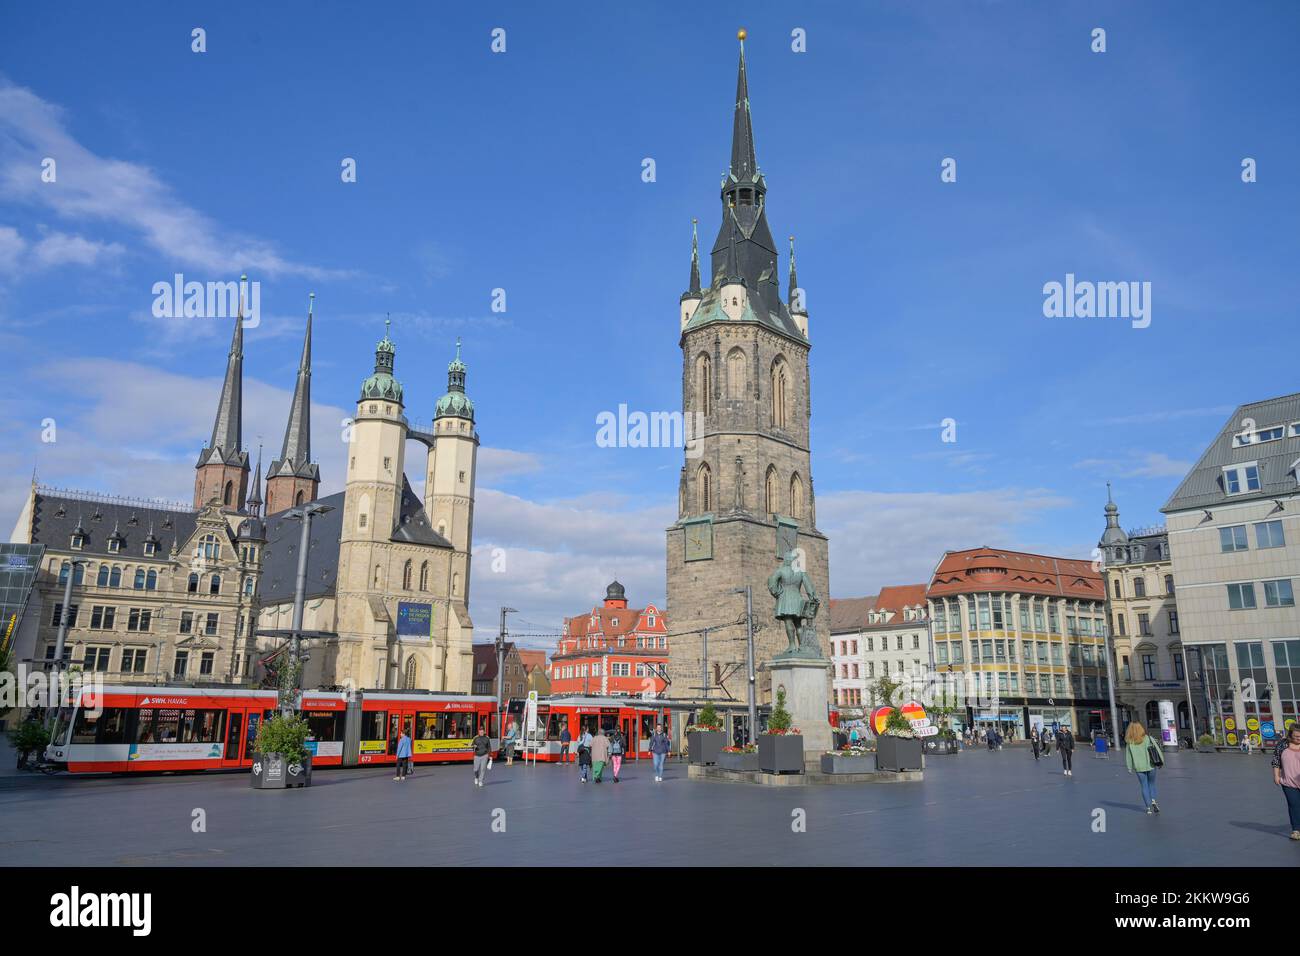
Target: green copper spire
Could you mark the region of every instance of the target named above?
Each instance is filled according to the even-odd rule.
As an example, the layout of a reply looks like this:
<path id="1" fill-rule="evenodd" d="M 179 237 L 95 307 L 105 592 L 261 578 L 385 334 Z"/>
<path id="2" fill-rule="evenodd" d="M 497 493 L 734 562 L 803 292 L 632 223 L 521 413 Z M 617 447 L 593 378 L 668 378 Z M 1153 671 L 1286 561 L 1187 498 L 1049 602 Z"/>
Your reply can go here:
<path id="1" fill-rule="evenodd" d="M 361 400 L 376 398 L 401 402 L 403 395 L 402 387 L 393 374 L 395 362 L 395 346 L 389 335 L 391 318 L 385 320 L 385 335 L 376 345 L 374 373 L 362 383 Z"/>
<path id="2" fill-rule="evenodd" d="M 467 368 L 461 358 L 461 341 L 458 337 L 456 357 L 448 366 L 448 390 L 435 404 L 435 420 L 447 417 L 457 417 L 474 421 L 474 405 L 465 393 L 465 384 Z"/>

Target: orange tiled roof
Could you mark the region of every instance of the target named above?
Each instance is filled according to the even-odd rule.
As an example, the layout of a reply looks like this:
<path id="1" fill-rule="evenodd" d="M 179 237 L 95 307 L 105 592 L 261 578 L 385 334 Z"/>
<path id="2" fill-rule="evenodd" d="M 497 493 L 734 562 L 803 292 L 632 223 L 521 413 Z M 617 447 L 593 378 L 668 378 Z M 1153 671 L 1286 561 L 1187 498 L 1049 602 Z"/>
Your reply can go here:
<path id="1" fill-rule="evenodd" d="M 1010 551 L 983 547 L 961 551 L 946 552 L 930 584 L 928 595 L 932 597 L 984 591 L 1009 592 L 1062 596 L 1082 599 L 1105 600 L 1105 589 L 1101 574 L 1093 569 L 1090 561 Z"/>

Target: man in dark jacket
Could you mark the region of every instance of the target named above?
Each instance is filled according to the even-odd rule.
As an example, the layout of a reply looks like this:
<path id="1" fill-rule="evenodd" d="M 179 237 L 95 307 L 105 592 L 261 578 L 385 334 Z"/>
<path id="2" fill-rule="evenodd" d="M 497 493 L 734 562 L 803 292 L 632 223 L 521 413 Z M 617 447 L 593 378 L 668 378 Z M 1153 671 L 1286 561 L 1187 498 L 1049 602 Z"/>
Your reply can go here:
<path id="1" fill-rule="evenodd" d="M 572 740 L 571 733 L 566 723 L 560 734 L 560 755 L 559 762 L 563 764 L 568 762 L 570 747 Z"/>
<path id="2" fill-rule="evenodd" d="M 472 741 L 474 776 L 474 784 L 480 787 L 484 786 L 489 763 L 491 758 L 491 740 L 487 735 L 484 727 Z"/>
<path id="3" fill-rule="evenodd" d="M 1072 776 L 1072 757 L 1075 747 L 1075 740 L 1069 727 L 1062 727 L 1057 734 L 1057 743 L 1062 759 L 1064 775 Z"/>

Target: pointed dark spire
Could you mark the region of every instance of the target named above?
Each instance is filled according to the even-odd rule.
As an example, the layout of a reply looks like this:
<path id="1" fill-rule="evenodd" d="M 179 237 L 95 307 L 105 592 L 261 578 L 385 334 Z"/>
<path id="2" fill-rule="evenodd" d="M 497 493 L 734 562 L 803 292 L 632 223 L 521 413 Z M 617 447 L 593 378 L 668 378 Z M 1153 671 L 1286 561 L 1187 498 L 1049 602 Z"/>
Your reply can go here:
<path id="1" fill-rule="evenodd" d="M 1107 503 L 1104 509 L 1106 527 L 1099 544 L 1102 548 L 1121 548 L 1128 543 L 1128 537 L 1119 524 L 1119 510 L 1112 498 L 1110 482 L 1107 482 Z M 1109 556 L 1114 560 L 1118 558 L 1118 554 L 1114 552 Z"/>
<path id="2" fill-rule="evenodd" d="M 699 220 L 692 218 L 692 251 L 689 288 L 688 293 L 698 296 L 701 292 L 701 283 L 699 261 L 697 224 Z"/>
<path id="3" fill-rule="evenodd" d="M 272 463 L 268 478 L 283 474 L 294 474 L 304 477 L 313 477 L 306 473 L 311 463 L 310 434 L 310 394 L 312 327 L 314 315 L 314 292 L 309 297 L 309 309 L 299 367 L 280 457 Z"/>
<path id="4" fill-rule="evenodd" d="M 790 246 L 790 254 L 788 300 L 789 308 L 793 311 L 802 311 L 802 303 L 796 303 L 798 285 L 796 271 L 796 264 L 794 244 L 795 237 L 792 234 L 789 238 Z"/>
<path id="5" fill-rule="evenodd" d="M 257 463 L 251 490 L 246 502 L 248 509 L 254 517 L 259 516 L 263 500 L 261 493 L 262 453 L 262 447 L 259 443 L 259 451 Z"/>
<path id="6" fill-rule="evenodd" d="M 247 457 L 242 452 L 242 414 L 243 302 L 241 293 L 240 305 L 233 332 L 225 376 L 215 418 L 210 442 L 200 455 L 197 465 L 201 466 L 214 459 L 221 462 L 238 466 L 247 464 Z M 241 283 L 247 277 L 241 276 Z"/>
<path id="7" fill-rule="evenodd" d="M 744 43 L 746 31 L 742 29 L 738 34 L 740 49 L 735 107 L 734 112 L 730 175 L 732 180 L 744 183 L 754 182 L 758 175 L 748 91 Z"/>
<path id="8" fill-rule="evenodd" d="M 729 239 L 729 246 L 726 267 L 726 274 L 724 278 L 724 284 L 736 284 L 745 285 L 745 280 L 740 271 L 736 254 L 736 224 L 732 215 L 732 227 Z"/>

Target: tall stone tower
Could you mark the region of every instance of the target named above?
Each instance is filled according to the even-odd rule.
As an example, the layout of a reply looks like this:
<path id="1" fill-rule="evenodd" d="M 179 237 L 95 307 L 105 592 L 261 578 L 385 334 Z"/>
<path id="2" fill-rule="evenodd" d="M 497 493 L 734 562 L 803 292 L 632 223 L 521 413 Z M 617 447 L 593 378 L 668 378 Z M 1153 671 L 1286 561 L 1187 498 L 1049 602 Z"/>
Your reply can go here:
<path id="1" fill-rule="evenodd" d="M 349 442 L 336 595 L 339 634 L 361 639 L 350 650 L 355 655 L 344 670 L 357 676 L 360 686 L 390 686 L 397 660 L 391 656 L 393 639 L 392 613 L 381 596 L 400 585 L 391 581 L 395 556 L 394 529 L 400 525 L 405 485 L 404 455 L 408 426 L 404 413 L 402 385 L 394 378 L 395 347 L 387 331 L 376 347 L 374 372 L 362 384 Z"/>
<path id="2" fill-rule="evenodd" d="M 797 287 L 791 250 L 788 302 L 782 299 L 778 276 L 778 254 L 765 215 L 766 182 L 756 160 L 742 32 L 729 171 L 721 182 L 722 222 L 712 249 L 710 282 L 702 289 L 697 240 L 693 245 L 689 287 L 679 302 L 683 408 L 698 437 L 688 447 L 679 482 L 679 519 L 667 531 L 667 594 L 672 633 L 670 640 L 670 697 L 701 697 L 706 666 L 711 697 L 746 698 L 744 596 L 735 589 L 752 586 L 756 635 L 756 660 L 760 665 L 786 648 L 786 636 L 773 617 L 774 603 L 765 585 L 783 553 L 796 548 L 822 602 L 815 625 L 823 655 L 829 651 L 829 597 L 827 539 L 816 529 L 809 435 L 810 411 L 808 318 L 802 290 Z M 771 680 L 760 666 L 758 681 L 760 703 L 771 700 Z M 709 627 L 708 660 L 704 661 L 702 630 Z"/>
<path id="3" fill-rule="evenodd" d="M 201 508 L 215 498 L 225 510 L 244 511 L 249 479 L 249 456 L 242 446 L 242 392 L 243 322 L 242 308 L 236 320 L 223 384 L 210 442 L 201 452 L 196 464 L 194 508 Z"/>
<path id="4" fill-rule="evenodd" d="M 452 545 L 449 569 L 446 673 L 449 687 L 469 686 L 472 670 L 472 621 L 468 612 L 473 525 L 473 512 L 477 454 L 479 439 L 475 428 L 474 405 L 465 391 L 467 366 L 461 360 L 461 347 L 458 339 L 455 359 L 448 364 L 448 391 L 436 402 L 433 427 L 434 445 L 428 457 L 424 509 L 434 530 Z"/>
<path id="5" fill-rule="evenodd" d="M 320 480 L 319 467 L 312 459 L 310 445 L 310 403 L 311 355 L 313 310 L 310 304 L 302 352 L 280 457 L 271 463 L 266 485 L 266 512 L 268 517 L 317 498 Z"/>

